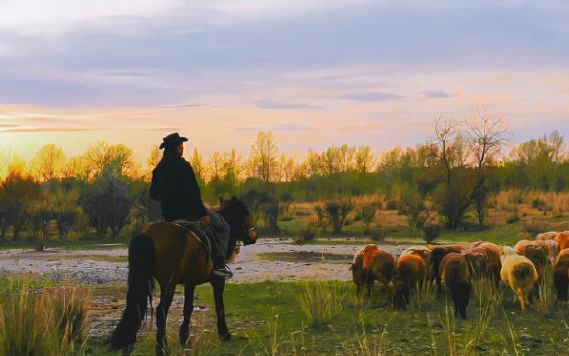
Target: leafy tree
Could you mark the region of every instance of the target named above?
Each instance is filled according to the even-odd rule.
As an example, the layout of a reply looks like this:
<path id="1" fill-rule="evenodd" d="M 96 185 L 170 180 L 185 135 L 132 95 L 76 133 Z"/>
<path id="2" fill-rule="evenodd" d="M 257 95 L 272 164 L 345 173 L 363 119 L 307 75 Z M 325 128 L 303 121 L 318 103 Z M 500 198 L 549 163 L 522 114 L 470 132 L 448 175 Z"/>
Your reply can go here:
<path id="1" fill-rule="evenodd" d="M 12 226 L 14 239 L 18 238 L 21 230 L 30 214 L 35 203 L 39 198 L 40 193 L 38 183 L 32 177 L 23 175 L 21 171 L 16 170 L 10 172 L 7 177 L 0 185 L 0 205 L 2 208 L 5 224 L 1 232 L 3 236 L 8 226 Z"/>
<path id="2" fill-rule="evenodd" d="M 51 143 L 42 147 L 31 162 L 33 172 L 34 172 L 38 180 L 44 182 L 52 180 L 60 177 L 62 173 L 66 158 L 61 148 L 57 147 Z"/>
<path id="3" fill-rule="evenodd" d="M 81 206 L 87 215 L 92 226 L 96 228 L 98 233 L 104 234 L 109 229 L 113 237 L 116 237 L 128 222 L 133 201 L 129 194 L 130 179 L 124 176 L 115 176 L 111 166 L 110 169 L 106 170 L 99 174 L 84 192 L 80 200 Z"/>

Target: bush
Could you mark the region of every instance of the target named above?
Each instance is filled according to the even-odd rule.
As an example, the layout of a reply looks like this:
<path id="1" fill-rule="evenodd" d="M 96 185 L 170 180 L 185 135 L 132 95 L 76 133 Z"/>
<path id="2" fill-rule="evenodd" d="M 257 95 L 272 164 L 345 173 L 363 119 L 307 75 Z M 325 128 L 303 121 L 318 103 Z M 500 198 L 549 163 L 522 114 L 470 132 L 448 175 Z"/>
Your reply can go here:
<path id="1" fill-rule="evenodd" d="M 347 219 L 348 215 L 353 209 L 353 203 L 348 199 L 338 201 L 332 201 L 326 202 L 325 206 L 325 210 L 332 224 L 334 234 L 335 233 L 340 233 Z"/>
<path id="2" fill-rule="evenodd" d="M 386 210 L 398 210 L 398 206 L 397 202 L 393 200 L 388 200 L 386 206 Z"/>
<path id="3" fill-rule="evenodd" d="M 438 226 L 425 226 L 422 228 L 423 232 L 423 237 L 426 243 L 430 243 L 436 240 L 440 235 L 440 227 Z"/>
<path id="4" fill-rule="evenodd" d="M 507 224 L 513 224 L 521 220 L 521 218 L 516 214 L 515 214 L 511 216 L 506 220 Z"/>
<path id="5" fill-rule="evenodd" d="M 379 206 L 376 202 L 365 202 L 358 207 L 358 213 L 356 216 L 361 219 L 364 225 L 364 234 L 368 234 L 370 230 L 370 226 L 375 216 Z"/>
<path id="6" fill-rule="evenodd" d="M 385 240 L 386 236 L 386 232 L 383 230 L 375 230 L 370 233 L 370 239 L 375 242 L 382 242 Z"/>

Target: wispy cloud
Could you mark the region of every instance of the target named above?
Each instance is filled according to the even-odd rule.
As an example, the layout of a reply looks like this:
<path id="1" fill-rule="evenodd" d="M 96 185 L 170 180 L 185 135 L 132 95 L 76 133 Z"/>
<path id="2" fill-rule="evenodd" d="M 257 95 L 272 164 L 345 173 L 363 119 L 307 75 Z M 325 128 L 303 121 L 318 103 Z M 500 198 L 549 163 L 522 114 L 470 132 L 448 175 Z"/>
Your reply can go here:
<path id="1" fill-rule="evenodd" d="M 297 131 L 305 131 L 310 129 L 310 126 L 302 124 L 292 123 L 284 123 L 286 124 L 281 124 L 275 125 L 271 127 L 271 130 L 276 132 Z"/>
<path id="2" fill-rule="evenodd" d="M 289 109 L 293 110 L 294 109 L 312 109 L 316 108 L 316 107 L 304 104 L 277 102 L 270 100 L 265 99 L 263 100 L 259 100 L 255 102 L 255 104 L 258 108 L 263 109 Z"/>
<path id="3" fill-rule="evenodd" d="M 357 101 L 371 102 L 384 101 L 394 101 L 401 100 L 404 98 L 403 96 L 389 93 L 379 92 L 364 92 L 360 93 L 353 93 L 340 96 L 339 98 L 344 100 Z"/>
<path id="4" fill-rule="evenodd" d="M 432 90 L 428 91 L 424 91 L 423 93 L 424 97 L 429 98 L 448 98 L 452 96 L 452 95 L 445 91 L 439 90 Z"/>
<path id="5" fill-rule="evenodd" d="M 35 132 L 39 133 L 40 132 L 73 132 L 90 131 L 94 130 L 90 128 L 68 127 L 31 127 L 17 126 L 12 128 L 2 129 L 0 126 L 0 131 L 16 133 L 17 132 L 24 132 L 28 133 Z"/>

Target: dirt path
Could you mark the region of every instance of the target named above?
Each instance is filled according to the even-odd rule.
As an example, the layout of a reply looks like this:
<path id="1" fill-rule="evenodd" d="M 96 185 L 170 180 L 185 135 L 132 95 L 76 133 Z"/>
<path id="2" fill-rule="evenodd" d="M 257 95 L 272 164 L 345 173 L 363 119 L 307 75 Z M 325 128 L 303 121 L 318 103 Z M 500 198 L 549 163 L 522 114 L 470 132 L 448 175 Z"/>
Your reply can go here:
<path id="1" fill-rule="evenodd" d="M 295 245 L 289 240 L 266 239 L 254 245 L 243 247 L 235 262 L 231 266 L 236 274 L 231 282 L 254 282 L 268 280 L 330 279 L 347 280 L 351 278 L 348 270 L 349 266 L 347 259 L 337 260 L 327 260 L 325 256 L 330 254 L 337 255 L 352 255 L 360 246 L 348 245 Z M 96 249 L 73 251 L 55 249 L 44 252 L 23 249 L 0 251 L 0 274 L 27 273 L 42 274 L 60 280 L 69 278 L 83 284 L 124 284 L 127 277 L 126 248 L 102 248 Z M 261 258 L 258 254 L 275 253 L 279 255 L 290 253 L 305 253 L 324 256 L 321 260 L 315 259 L 304 260 L 288 258 L 284 260 Z M 381 247 L 395 254 L 399 254 L 403 246 L 386 245 Z"/>

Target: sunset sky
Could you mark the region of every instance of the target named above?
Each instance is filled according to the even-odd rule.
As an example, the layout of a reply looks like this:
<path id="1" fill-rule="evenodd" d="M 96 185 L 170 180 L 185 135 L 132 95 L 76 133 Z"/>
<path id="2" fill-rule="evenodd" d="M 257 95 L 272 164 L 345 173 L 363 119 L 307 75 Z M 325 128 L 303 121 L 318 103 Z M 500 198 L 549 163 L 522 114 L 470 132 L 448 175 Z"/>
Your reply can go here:
<path id="1" fill-rule="evenodd" d="M 557 130 L 569 137 L 569 1 L 482 1 L 248 0 L 0 0 L 0 147 L 28 160 L 42 144 L 57 143 L 69 155 L 79 154 L 89 145 L 101 139 L 131 146 L 141 162 L 149 153 L 151 146 L 168 133 L 176 130 L 192 139 L 190 148 L 197 147 L 206 154 L 235 148 L 246 156 L 258 130 L 272 130 L 281 150 L 297 155 L 336 144 L 369 145 L 378 153 L 398 145 L 408 146 L 427 141 L 437 116 L 460 119 L 479 109 L 507 120 L 514 143 Z"/>

